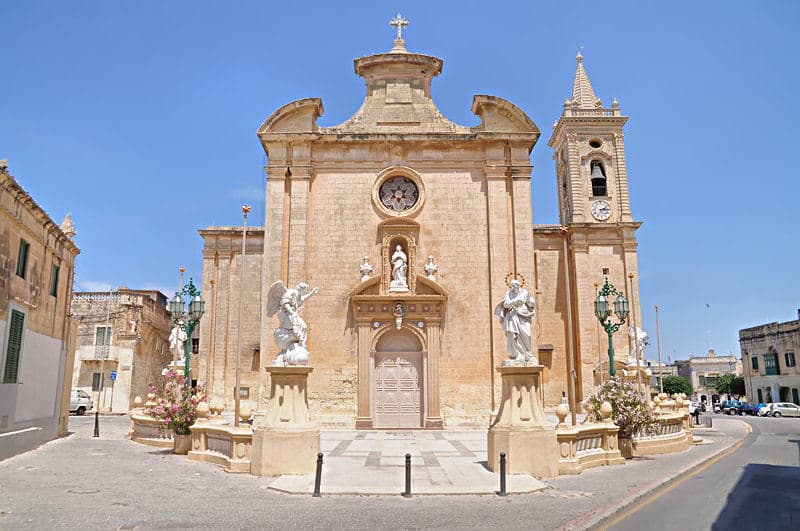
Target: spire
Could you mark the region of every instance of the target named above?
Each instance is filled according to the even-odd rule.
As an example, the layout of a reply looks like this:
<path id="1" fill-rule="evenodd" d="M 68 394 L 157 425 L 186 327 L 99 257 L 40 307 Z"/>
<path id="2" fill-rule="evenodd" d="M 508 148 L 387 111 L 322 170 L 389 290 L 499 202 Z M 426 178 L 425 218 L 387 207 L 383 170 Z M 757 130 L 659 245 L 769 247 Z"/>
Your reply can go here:
<path id="1" fill-rule="evenodd" d="M 580 108 L 590 108 L 592 109 L 602 107 L 602 101 L 595 95 L 587 73 L 583 65 L 583 57 L 579 50 L 576 57 L 577 61 L 577 67 L 573 85 L 572 98 L 571 103 Z"/>
<path id="2" fill-rule="evenodd" d="M 60 226 L 60 228 L 68 238 L 73 239 L 76 234 L 75 227 L 74 229 L 74 224 L 71 217 L 71 213 L 67 213 L 65 217 Z"/>

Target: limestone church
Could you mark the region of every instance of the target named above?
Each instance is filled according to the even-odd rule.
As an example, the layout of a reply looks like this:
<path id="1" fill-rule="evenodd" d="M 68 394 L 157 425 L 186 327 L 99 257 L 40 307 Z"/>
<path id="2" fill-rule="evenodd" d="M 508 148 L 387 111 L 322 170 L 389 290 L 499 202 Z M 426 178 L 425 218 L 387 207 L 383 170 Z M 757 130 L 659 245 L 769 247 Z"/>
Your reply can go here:
<path id="1" fill-rule="evenodd" d="M 556 164 L 560 219 L 559 225 L 532 225 L 531 152 L 541 133 L 535 122 L 513 103 L 491 95 L 475 95 L 471 108 L 481 121 L 475 128 L 457 124 L 444 117 L 432 100 L 432 80 L 442 72 L 443 59 L 407 51 L 399 29 L 391 51 L 354 60 L 354 69 L 366 84 L 366 97 L 356 113 L 339 126 L 318 126 L 324 103 L 315 97 L 285 104 L 264 121 L 257 133 L 267 155 L 265 226 L 249 227 L 242 256 L 242 227 L 210 227 L 199 232 L 204 239 L 202 291 L 206 304 L 197 356 L 192 357 L 194 376 L 232 408 L 237 344 L 241 343 L 241 397 L 260 407 L 269 397 L 268 367 L 279 353 L 272 335 L 279 323 L 265 311 L 268 289 L 278 279 L 291 288 L 301 282 L 321 289 L 300 312 L 308 325 L 307 345 L 313 370 L 307 383 L 310 414 L 324 427 L 357 429 L 486 427 L 499 404 L 501 381 L 495 369 L 506 357 L 505 335 L 493 311 L 515 277 L 536 298 L 532 349 L 543 366 L 544 406 L 559 404 L 573 379 L 577 401 L 593 391 L 599 360 L 606 359 L 607 339 L 593 313 L 593 302 L 605 276 L 621 290 L 638 292 L 636 228 L 630 205 L 623 138 L 625 120 L 616 101 L 608 108 L 596 97 L 579 54 L 573 88 L 548 141 Z M 399 248 L 406 257 L 405 289 L 394 284 L 392 256 Z M 619 358 L 630 352 L 629 336 L 622 330 L 613 337 Z M 640 315 L 636 297 L 630 297 L 633 314 Z M 244 295 L 242 316 L 239 322 L 240 291 Z"/>

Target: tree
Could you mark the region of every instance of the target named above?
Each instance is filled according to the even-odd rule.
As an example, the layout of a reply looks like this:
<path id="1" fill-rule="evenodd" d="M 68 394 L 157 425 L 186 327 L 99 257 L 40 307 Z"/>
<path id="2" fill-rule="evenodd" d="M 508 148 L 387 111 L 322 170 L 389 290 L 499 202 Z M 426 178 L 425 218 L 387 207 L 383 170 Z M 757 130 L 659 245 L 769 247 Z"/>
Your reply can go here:
<path id="1" fill-rule="evenodd" d="M 693 389 L 691 384 L 685 377 L 674 375 L 663 377 L 663 386 L 664 392 L 670 395 L 677 393 L 684 393 L 688 396 L 691 395 Z"/>
<path id="2" fill-rule="evenodd" d="M 737 395 L 741 396 L 745 394 L 745 388 L 743 376 L 738 376 L 731 373 L 727 373 L 719 376 L 714 383 L 714 388 L 720 395 L 724 394 L 731 395 Z"/>

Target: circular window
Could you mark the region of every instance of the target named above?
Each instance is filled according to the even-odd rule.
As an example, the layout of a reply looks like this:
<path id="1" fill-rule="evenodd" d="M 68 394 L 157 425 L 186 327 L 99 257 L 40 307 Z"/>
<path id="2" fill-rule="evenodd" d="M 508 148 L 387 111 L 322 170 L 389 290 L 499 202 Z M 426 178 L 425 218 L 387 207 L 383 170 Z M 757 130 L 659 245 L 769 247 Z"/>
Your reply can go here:
<path id="1" fill-rule="evenodd" d="M 392 166 L 381 171 L 377 176 L 373 184 L 371 193 L 373 204 L 380 215 L 392 217 L 414 217 L 422 208 L 426 199 L 425 192 L 425 185 L 419 174 L 410 168 L 403 166 Z"/>
<path id="2" fill-rule="evenodd" d="M 419 192 L 417 186 L 411 179 L 400 176 L 391 177 L 380 186 L 379 194 L 381 203 L 388 209 L 397 212 L 403 212 L 409 210 L 416 205 L 419 198 Z"/>
<path id="3" fill-rule="evenodd" d="M 600 148 L 602 145 L 602 141 L 599 139 L 593 139 L 589 141 L 589 143 L 590 147 L 595 148 Z"/>

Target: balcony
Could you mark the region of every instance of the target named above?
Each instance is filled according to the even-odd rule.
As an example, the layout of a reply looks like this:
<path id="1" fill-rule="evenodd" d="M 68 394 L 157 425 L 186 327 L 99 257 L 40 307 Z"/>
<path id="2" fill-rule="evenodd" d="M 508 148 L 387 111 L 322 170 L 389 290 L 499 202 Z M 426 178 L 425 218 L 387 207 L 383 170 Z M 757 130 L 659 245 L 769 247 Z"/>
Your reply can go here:
<path id="1" fill-rule="evenodd" d="M 119 361 L 119 351 L 118 347 L 111 345 L 89 345 L 80 347 L 78 353 L 78 358 L 83 361 L 101 361 L 106 360 Z"/>

